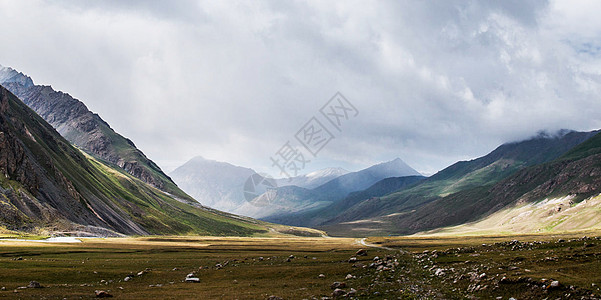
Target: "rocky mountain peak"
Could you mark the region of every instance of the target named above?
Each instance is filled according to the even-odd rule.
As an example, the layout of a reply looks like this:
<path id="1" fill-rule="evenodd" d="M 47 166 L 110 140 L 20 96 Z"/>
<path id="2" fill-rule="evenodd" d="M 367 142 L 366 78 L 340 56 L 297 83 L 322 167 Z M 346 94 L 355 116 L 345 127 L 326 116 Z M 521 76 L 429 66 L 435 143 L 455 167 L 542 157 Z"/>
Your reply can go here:
<path id="1" fill-rule="evenodd" d="M 9 67 L 5 67 L 1 65 L 0 66 L 0 83 L 6 83 L 13 82 L 18 83 L 24 86 L 25 87 L 30 87 L 34 85 L 33 80 L 28 76 Z"/>

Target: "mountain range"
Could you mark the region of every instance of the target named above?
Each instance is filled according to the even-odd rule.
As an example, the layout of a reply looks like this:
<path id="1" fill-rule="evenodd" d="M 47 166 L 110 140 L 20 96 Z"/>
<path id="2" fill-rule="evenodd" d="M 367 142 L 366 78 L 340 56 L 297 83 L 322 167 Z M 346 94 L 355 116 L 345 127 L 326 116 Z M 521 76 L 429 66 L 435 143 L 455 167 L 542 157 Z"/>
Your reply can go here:
<path id="1" fill-rule="evenodd" d="M 264 217 L 291 211 L 297 211 L 330 203 L 329 197 L 343 197 L 351 192 L 364 189 L 379 180 L 390 177 L 414 174 L 418 173 L 399 159 L 386 163 L 379 164 L 358 172 L 349 172 L 340 168 L 328 168 L 295 177 L 274 180 L 277 191 L 275 198 L 269 205 L 257 205 L 257 202 L 249 202 L 244 195 L 244 184 L 253 174 L 257 174 L 254 170 L 221 162 L 195 157 L 169 174 L 186 192 L 187 192 L 204 205 L 232 213 L 253 217 Z M 319 198 L 314 196 L 319 194 L 324 196 Z M 327 194 L 321 191 L 328 190 Z"/>
<path id="2" fill-rule="evenodd" d="M 357 234 L 407 234 L 476 221 L 517 201 L 540 201 L 550 196 L 565 196 L 571 194 L 579 194 L 578 189 L 567 188 L 560 192 L 556 189 L 542 189 L 538 185 L 561 173 L 567 157 L 576 157 L 573 153 L 579 149 L 595 149 L 595 141 L 600 138 L 598 131 L 586 132 L 563 131 L 555 135 L 542 134 L 524 141 L 504 144 L 485 156 L 474 160 L 456 163 L 412 187 L 392 192 L 384 196 L 368 199 L 346 209 L 333 218 L 321 224 L 321 228 L 330 230 L 339 234 L 345 234 L 351 231 Z M 585 155 L 595 152 L 582 152 L 578 159 L 595 159 Z M 585 167 L 582 173 L 596 176 L 595 170 L 590 173 Z M 588 187 L 597 192 L 596 184 Z M 593 192 L 585 196 L 593 196 Z M 360 226 L 362 230 L 355 230 Z"/>
<path id="3" fill-rule="evenodd" d="M 266 222 L 318 228 L 335 235 L 356 236 L 427 233 L 432 234 L 550 232 L 601 228 L 601 133 L 564 130 L 551 134 L 543 132 L 526 140 L 503 144 L 484 156 L 471 160 L 458 162 L 429 177 L 422 176 L 399 158 L 352 173 L 340 168 L 330 168 L 287 179 L 275 179 L 266 192 L 252 199 L 245 198 L 244 188 L 260 176 L 252 169 L 196 157 L 167 175 L 130 140 L 114 131 L 100 116 L 88 110 L 84 103 L 49 86 L 36 85 L 30 77 L 11 68 L 0 66 L 0 177 L 0 229 L 41 233 L 51 232 L 108 236 L 116 235 L 177 234 L 247 235 L 272 231 L 275 225 Z M 261 221 L 237 215 L 251 216 Z"/>

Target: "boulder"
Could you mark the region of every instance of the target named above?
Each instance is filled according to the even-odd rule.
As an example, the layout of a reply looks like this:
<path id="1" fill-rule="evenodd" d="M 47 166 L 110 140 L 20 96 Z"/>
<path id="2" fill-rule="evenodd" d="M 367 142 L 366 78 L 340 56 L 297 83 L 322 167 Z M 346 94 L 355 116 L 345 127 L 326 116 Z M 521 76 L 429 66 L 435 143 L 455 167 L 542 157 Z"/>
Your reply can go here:
<path id="1" fill-rule="evenodd" d="M 343 290 L 339 288 L 337 288 L 332 292 L 332 296 L 335 297 L 342 297 L 346 295 L 347 294 L 346 291 Z"/>
<path id="2" fill-rule="evenodd" d="M 96 290 L 95 292 L 96 298 L 110 298 L 114 296 L 105 291 L 101 290 Z"/>
<path id="3" fill-rule="evenodd" d="M 201 280 L 197 277 L 187 277 L 185 280 L 185 282 L 192 283 L 199 283 L 200 281 Z"/>
<path id="4" fill-rule="evenodd" d="M 366 249 L 360 249 L 356 252 L 355 256 L 367 256 L 368 254 Z"/>
<path id="5" fill-rule="evenodd" d="M 331 284 L 331 289 L 341 289 L 346 287 L 346 283 L 344 282 L 333 282 L 335 283 Z"/>

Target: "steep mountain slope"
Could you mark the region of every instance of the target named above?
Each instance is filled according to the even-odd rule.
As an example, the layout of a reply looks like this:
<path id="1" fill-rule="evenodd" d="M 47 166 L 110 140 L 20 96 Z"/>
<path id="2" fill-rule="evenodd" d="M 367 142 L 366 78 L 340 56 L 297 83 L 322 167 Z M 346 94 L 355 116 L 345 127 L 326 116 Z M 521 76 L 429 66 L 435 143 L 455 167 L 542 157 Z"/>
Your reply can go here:
<path id="1" fill-rule="evenodd" d="M 220 210 L 230 212 L 234 212 L 246 201 L 243 192 L 244 183 L 255 171 L 251 169 L 232 165 L 228 163 L 209 160 L 199 157 L 195 157 L 169 174 L 182 189 L 191 195 L 202 204 Z"/>
<path id="2" fill-rule="evenodd" d="M 315 171 L 307 174 L 294 177 L 289 179 L 287 178 L 277 179 L 276 182 L 279 187 L 292 185 L 304 188 L 311 189 L 315 188 L 332 180 L 341 176 L 349 173 L 350 172 L 342 168 L 327 168 L 321 170 Z"/>
<path id="3" fill-rule="evenodd" d="M 179 234 L 183 233 L 245 235 L 266 230 L 260 223 L 204 208 L 199 205 L 195 207 L 182 202 L 128 174 L 114 169 L 76 149 L 50 125 L 5 88 L 0 87 L 0 173 L 0 226 L 13 230 L 80 231 L 102 235 L 129 234 Z"/>
<path id="4" fill-rule="evenodd" d="M 318 224 L 317 220 L 322 220 L 322 217 L 315 213 L 343 199 L 350 193 L 363 190 L 383 179 L 392 177 L 419 176 L 419 173 L 409 166 L 399 158 L 391 161 L 378 164 L 365 169 L 340 176 L 314 189 L 292 188 L 288 187 L 278 188 L 276 195 L 268 207 L 263 208 L 257 218 L 288 225 L 307 226 L 311 226 Z M 245 209 L 253 209 L 249 207 Z"/>
<path id="5" fill-rule="evenodd" d="M 10 68 L 0 67 L 0 83 L 19 98 L 49 123 L 64 137 L 70 142 L 91 155 L 115 165 L 123 169 L 130 174 L 141 180 L 178 197 L 190 201 L 194 200 L 178 188 L 173 182 L 154 162 L 149 159 L 136 147 L 132 141 L 118 134 L 103 120 L 97 115 L 88 110 L 85 104 L 65 93 L 54 91 L 52 87 L 35 85 L 29 77 Z"/>
<path id="6" fill-rule="evenodd" d="M 539 157 L 535 161 L 548 159 L 558 155 L 557 148 L 570 150 L 559 158 L 521 169 L 495 183 L 468 187 L 458 192 L 442 196 L 421 205 L 412 205 L 406 202 L 391 203 L 398 199 L 399 194 L 392 194 L 385 197 L 364 202 L 354 209 L 369 209 L 373 212 L 384 207 L 395 208 L 394 212 L 381 213 L 376 216 L 359 219 L 363 228 L 376 228 L 373 222 L 377 222 L 379 231 L 405 234 L 447 226 L 456 225 L 477 220 L 512 205 L 535 202 L 550 198 L 558 198 L 570 196 L 574 202 L 596 195 L 600 192 L 601 182 L 601 136 L 596 132 L 585 133 L 571 132 L 558 137 L 541 137 L 514 145 L 539 145 L 531 157 Z M 353 220 L 339 222 L 342 226 L 326 226 L 341 231 L 350 229 L 353 225 Z M 515 156 L 515 153 L 523 153 L 523 151 L 510 151 L 512 157 L 527 157 L 527 153 Z M 538 147 L 549 143 L 557 147 Z M 387 201 L 391 201 L 386 206 L 381 203 Z"/>

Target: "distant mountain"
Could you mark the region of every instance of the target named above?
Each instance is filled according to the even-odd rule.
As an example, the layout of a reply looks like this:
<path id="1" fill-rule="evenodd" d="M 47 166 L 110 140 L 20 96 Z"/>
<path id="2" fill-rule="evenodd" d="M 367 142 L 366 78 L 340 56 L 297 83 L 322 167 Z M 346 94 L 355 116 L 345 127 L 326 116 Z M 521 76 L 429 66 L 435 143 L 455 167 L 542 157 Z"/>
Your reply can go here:
<path id="1" fill-rule="evenodd" d="M 329 206 L 329 205 L 345 198 L 349 193 L 363 190 L 383 179 L 391 177 L 420 176 L 419 173 L 409 166 L 399 158 L 388 162 L 381 163 L 359 171 L 346 174 L 329 181 L 313 189 L 295 188 L 284 187 L 277 189 L 277 193 L 271 204 L 267 207 L 261 208 L 254 217 L 281 223 L 288 225 L 314 225 L 315 219 L 302 217 Z"/>
<path id="2" fill-rule="evenodd" d="M 502 145 L 486 156 L 471 161 L 459 162 L 443 170 L 413 187 L 381 197 L 373 198 L 355 205 L 325 223 L 324 227 L 341 234 L 354 230 L 353 222 L 360 221 L 363 231 L 356 234 L 369 234 L 409 233 L 457 224 L 477 219 L 491 210 L 500 209 L 515 199 L 504 190 L 493 188 L 506 180 L 538 166 L 546 166 L 548 162 L 553 161 L 572 150 L 579 149 L 578 145 L 583 144 L 598 132 L 585 132 L 563 131 L 555 135 L 542 134 L 528 140 Z M 531 191 L 528 186 L 536 182 L 530 178 L 516 185 L 515 193 Z"/>
<path id="3" fill-rule="evenodd" d="M 195 157 L 169 174 L 180 187 L 202 204 L 216 209 L 234 213 L 246 201 L 243 192 L 245 181 L 256 172 L 252 169 L 232 165 L 232 164 L 205 159 L 201 157 Z"/>
<path id="4" fill-rule="evenodd" d="M 379 197 L 408 188 L 424 180 L 427 177 L 419 176 L 406 176 L 404 177 L 394 177 L 386 178 L 377 182 L 365 190 L 353 192 L 349 194 L 343 199 L 333 202 L 326 206 L 319 209 L 308 210 L 306 209 L 299 212 L 283 213 L 272 215 L 266 218 L 272 222 L 292 225 L 317 226 L 335 217 L 342 212 L 356 204 L 375 197 Z"/>
<path id="5" fill-rule="evenodd" d="M 162 190 L 188 201 L 195 201 L 178 188 L 173 182 L 154 162 L 149 159 L 138 149 L 132 141 L 118 134 L 99 116 L 88 110 L 85 104 L 65 93 L 56 91 L 51 87 L 35 85 L 30 77 L 7 67 L 0 67 L 0 83 L 25 103 L 49 123 L 64 137 L 73 144 L 95 157 L 115 165 L 137 178 Z"/>
<path id="6" fill-rule="evenodd" d="M 272 210 L 283 211 L 294 210 L 305 206 L 298 201 L 312 192 L 307 188 L 338 177 L 349 172 L 340 168 L 330 168 L 321 170 L 289 179 L 280 179 L 275 181 L 280 190 L 279 195 L 286 195 L 291 196 L 285 202 L 273 203 L 267 207 L 263 205 L 256 205 L 263 200 L 259 199 L 253 203 L 249 203 L 244 194 L 244 185 L 251 175 L 257 173 L 252 169 L 233 165 L 225 162 L 221 162 L 205 159 L 201 157 L 195 157 L 169 174 L 182 189 L 191 195 L 202 204 L 210 207 L 232 213 L 253 217 L 267 216 Z M 311 206 L 312 202 L 304 204 Z"/>
<path id="7" fill-rule="evenodd" d="M 381 163 L 359 171 L 346 174 L 330 181 L 314 189 L 315 192 L 329 199 L 329 201 L 334 201 L 346 197 L 349 193 L 363 190 L 383 179 L 391 177 L 417 176 L 421 176 L 421 174 L 412 168 L 399 158 L 397 158 L 392 161 Z"/>
<path id="8" fill-rule="evenodd" d="M 304 188 L 311 189 L 315 188 L 329 181 L 341 176 L 349 173 L 350 172 L 342 168 L 326 168 L 303 175 L 298 176 L 290 178 L 283 178 L 276 181 L 278 186 L 288 186 L 292 185 Z"/>
<path id="9" fill-rule="evenodd" d="M 197 234 L 220 235 L 247 235 L 268 230 L 263 223 L 202 207 L 197 202 L 195 206 L 180 201 L 173 196 L 147 184 L 123 171 L 112 167 L 75 148 L 49 124 L 4 87 L 0 87 L 0 174 L 0 227 L 11 230 L 38 232 L 67 232 L 71 234 L 113 235 L 124 234 L 144 235 L 149 234 Z"/>

